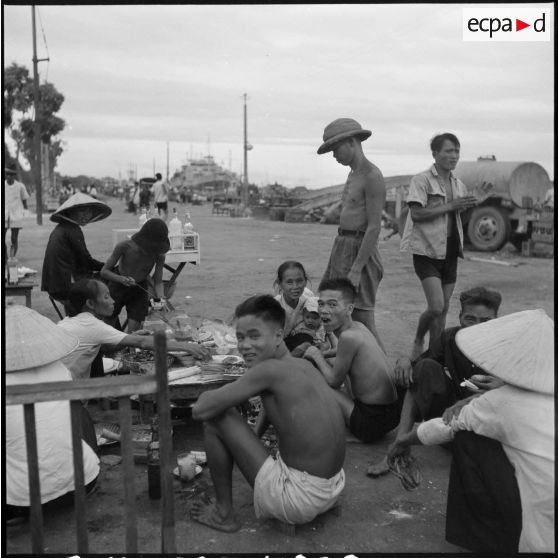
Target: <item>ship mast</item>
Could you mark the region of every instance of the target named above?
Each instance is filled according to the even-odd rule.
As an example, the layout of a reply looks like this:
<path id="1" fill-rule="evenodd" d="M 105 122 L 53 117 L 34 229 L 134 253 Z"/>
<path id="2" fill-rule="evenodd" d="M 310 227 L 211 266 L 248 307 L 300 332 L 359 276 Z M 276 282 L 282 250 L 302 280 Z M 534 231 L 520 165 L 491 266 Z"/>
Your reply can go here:
<path id="1" fill-rule="evenodd" d="M 245 207 L 247 205 L 248 195 L 248 177 L 247 154 L 248 150 L 247 131 L 247 95 L 246 93 L 243 95 L 244 99 L 244 169 L 243 176 L 242 199 L 242 203 Z"/>

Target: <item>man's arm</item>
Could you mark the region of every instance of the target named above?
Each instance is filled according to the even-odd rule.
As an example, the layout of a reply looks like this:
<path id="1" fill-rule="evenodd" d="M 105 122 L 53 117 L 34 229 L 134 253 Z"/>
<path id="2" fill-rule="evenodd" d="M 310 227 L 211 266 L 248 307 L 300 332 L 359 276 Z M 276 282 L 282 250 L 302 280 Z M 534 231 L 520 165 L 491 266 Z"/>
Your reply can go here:
<path id="1" fill-rule="evenodd" d="M 164 294 L 163 281 L 163 271 L 165 259 L 165 255 L 161 255 L 157 257 L 157 258 L 153 275 L 153 280 L 155 293 L 158 298 L 163 298 Z"/>
<path id="2" fill-rule="evenodd" d="M 131 277 L 123 276 L 114 272 L 113 270 L 123 254 L 123 243 L 117 244 L 112 253 L 106 261 L 100 272 L 101 277 L 105 279 L 120 283 L 126 286 L 131 286 L 135 284 L 135 280 Z"/>
<path id="3" fill-rule="evenodd" d="M 250 369 L 242 376 L 237 380 L 218 389 L 204 392 L 200 396 L 192 408 L 192 416 L 195 420 L 204 421 L 209 420 L 221 414 L 231 407 L 234 407 L 246 401 L 251 397 L 259 394 L 272 387 L 275 377 L 272 364 L 267 361 Z"/>
<path id="4" fill-rule="evenodd" d="M 382 211 L 385 205 L 386 193 L 384 180 L 382 175 L 377 169 L 373 169 L 367 174 L 366 181 L 363 188 L 365 199 L 365 209 L 367 217 L 367 228 L 358 252 L 347 278 L 358 288 L 361 273 L 377 243 L 381 228 L 381 219 Z"/>
<path id="5" fill-rule="evenodd" d="M 337 389 L 342 385 L 349 373 L 351 368 L 351 364 L 358 351 L 359 346 L 356 338 L 348 332 L 343 332 L 338 340 L 337 353 L 333 367 L 329 364 L 324 356 L 318 348 L 314 346 L 309 347 L 304 355 L 304 358 L 313 361 L 329 385 L 333 388 Z"/>

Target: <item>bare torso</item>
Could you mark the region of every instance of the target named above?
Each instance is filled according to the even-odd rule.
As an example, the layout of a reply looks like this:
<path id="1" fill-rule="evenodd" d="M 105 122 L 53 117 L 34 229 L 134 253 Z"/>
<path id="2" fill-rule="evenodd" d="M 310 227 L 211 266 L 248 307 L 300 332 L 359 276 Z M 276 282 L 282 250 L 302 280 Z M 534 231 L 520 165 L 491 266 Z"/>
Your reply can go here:
<path id="1" fill-rule="evenodd" d="M 286 359 L 266 361 L 266 365 L 273 367 L 272 374 L 277 375 L 272 389 L 262 393 L 262 401 L 270 422 L 274 425 L 278 435 L 281 458 L 289 466 L 322 478 L 329 478 L 337 474 L 342 467 L 345 453 L 345 429 L 343 415 L 331 389 L 316 368 L 305 360 L 290 357 Z"/>
<path id="2" fill-rule="evenodd" d="M 385 354 L 381 349 L 374 335 L 361 323 L 353 321 L 352 326 L 340 335 L 352 335 L 357 340 L 359 347 L 354 357 L 348 374 L 351 384 L 352 393 L 355 398 L 366 404 L 388 404 L 396 401 L 397 395 L 392 379 L 391 368 Z"/>
<path id="3" fill-rule="evenodd" d="M 342 208 L 340 216 L 340 227 L 343 229 L 365 231 L 369 225 L 366 208 L 365 189 L 378 187 L 379 181 L 374 179 L 382 174 L 375 165 L 366 160 L 364 168 L 357 171 L 350 171 L 342 196 Z M 381 207 L 377 213 L 381 218 Z M 383 180 L 381 183 L 383 188 Z"/>

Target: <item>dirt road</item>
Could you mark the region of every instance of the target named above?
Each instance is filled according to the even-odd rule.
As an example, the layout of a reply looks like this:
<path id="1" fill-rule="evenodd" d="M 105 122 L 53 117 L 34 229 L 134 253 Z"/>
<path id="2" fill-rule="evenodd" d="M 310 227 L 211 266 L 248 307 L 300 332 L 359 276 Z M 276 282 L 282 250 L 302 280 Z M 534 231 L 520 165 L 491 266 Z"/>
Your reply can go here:
<path id="1" fill-rule="evenodd" d="M 223 534 L 193 523 L 186 514 L 193 498 L 211 485 L 207 470 L 192 486 L 175 481 L 175 508 L 178 551 L 184 553 L 349 552 L 461 552 L 444 540 L 446 489 L 451 455 L 443 448 L 418 448 L 415 452 L 422 470 L 423 482 L 415 492 L 406 492 L 393 475 L 372 481 L 364 475 L 368 462 L 382 456 L 392 438 L 393 433 L 377 444 L 348 443 L 346 464 L 347 484 L 339 516 L 329 514 L 299 529 L 294 538 L 278 532 L 255 518 L 251 501 L 251 491 L 239 473 L 235 472 L 234 496 L 242 529 L 235 535 Z M 303 262 L 311 281 L 310 287 L 316 290 L 328 258 L 337 227 L 329 225 L 262 221 L 210 215 L 209 206 L 190 207 L 193 223 L 201 236 L 202 266 L 186 266 L 172 300 L 178 311 L 194 316 L 229 320 L 236 304 L 251 294 L 271 292 L 277 266 L 288 258 Z M 540 307 L 554 318 L 553 259 L 523 258 L 511 252 L 511 248 L 491 255 L 467 252 L 459 268 L 457 285 L 448 316 L 448 326 L 456 324 L 459 310 L 458 294 L 469 287 L 483 285 L 498 289 L 504 298 L 500 314 Z M 391 360 L 409 351 L 418 317 L 424 306 L 423 295 L 409 256 L 399 253 L 399 240 L 397 236 L 380 244 L 385 274 L 378 293 L 377 326 Z M 99 491 L 88 499 L 89 551 L 95 553 L 125 553 L 122 508 L 121 468 L 103 465 Z M 145 466 L 136 466 L 137 505 L 139 512 L 139 552 L 160 552 L 158 504 L 148 501 Z M 103 261 L 112 249 L 111 228 L 136 227 L 137 217 L 124 212 L 124 202 L 108 198 L 114 212 L 107 220 L 84 228 L 87 244 L 93 256 Z M 41 228 L 28 221 L 20 236 L 19 263 L 40 271 L 46 243 L 53 226 L 47 215 Z M 45 519 L 47 553 L 67 553 L 76 551 L 72 512 L 66 511 Z M 174 433 L 174 449 L 203 449 L 199 427 L 187 421 Z M 9 528 L 7 542 L 7 553 L 30 552 L 29 526 Z M 57 318 L 47 296 L 36 289 L 33 295 L 33 307 L 51 318 Z M 494 259 L 514 264 L 508 267 L 492 263 L 470 261 L 471 256 Z M 117 447 L 103 453 L 119 453 Z"/>

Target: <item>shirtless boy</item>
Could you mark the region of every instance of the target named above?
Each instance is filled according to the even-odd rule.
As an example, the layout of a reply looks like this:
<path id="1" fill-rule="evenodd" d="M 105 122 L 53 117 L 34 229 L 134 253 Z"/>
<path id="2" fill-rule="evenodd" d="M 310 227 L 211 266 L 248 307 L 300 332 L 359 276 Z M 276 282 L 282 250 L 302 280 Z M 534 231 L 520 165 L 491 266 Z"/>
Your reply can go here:
<path id="1" fill-rule="evenodd" d="M 364 156 L 361 143 L 371 135 L 371 131 L 363 129 L 357 121 L 349 118 L 340 118 L 326 126 L 323 136 L 324 143 L 320 147 L 317 152 L 321 154 L 332 151 L 337 162 L 351 168 L 342 196 L 342 205 L 338 235 L 334 241 L 328 265 L 322 280 L 342 277 L 348 279 L 358 292 L 354 304 L 353 319 L 364 324 L 375 336 L 381 348 L 385 352 L 375 327 L 374 310 L 377 290 L 383 275 L 383 268 L 378 247 L 378 241 L 381 228 L 381 219 L 386 197 L 386 189 L 381 171 Z"/>
<path id="2" fill-rule="evenodd" d="M 253 296 L 237 307 L 235 313 L 238 348 L 249 368 L 238 380 L 219 389 L 203 393 L 192 408 L 193 419 L 204 421 L 205 450 L 216 495 L 216 502 L 193 504 L 192 517 L 195 521 L 225 532 L 235 532 L 241 527 L 233 512 L 232 491 L 232 470 L 235 463 L 254 490 L 254 507 L 257 518 L 275 518 L 289 524 L 304 524 L 334 506 L 344 486 L 345 476 L 342 466 L 345 454 L 345 432 L 342 412 L 337 404 L 333 393 L 314 366 L 303 360 L 291 356 L 283 340 L 285 313 L 281 306 L 271 295 Z M 267 451 L 254 432 L 234 408 L 254 395 L 260 395 L 267 418 L 276 429 L 280 452 L 275 460 Z"/>
<path id="3" fill-rule="evenodd" d="M 319 312 L 326 331 L 333 331 L 338 339 L 337 354 L 333 367 L 328 363 L 316 346 L 308 348 L 304 357 L 314 362 L 333 391 L 342 408 L 345 420 L 352 434 L 364 442 L 369 443 L 378 439 L 397 426 L 399 420 L 402 398 L 398 397 L 386 355 L 381 349 L 377 340 L 364 325 L 353 320 L 351 316 L 353 311 L 356 294 L 353 284 L 347 279 L 331 279 L 322 282 L 319 287 Z M 352 399 L 340 390 L 343 383 L 349 384 Z"/>

